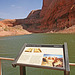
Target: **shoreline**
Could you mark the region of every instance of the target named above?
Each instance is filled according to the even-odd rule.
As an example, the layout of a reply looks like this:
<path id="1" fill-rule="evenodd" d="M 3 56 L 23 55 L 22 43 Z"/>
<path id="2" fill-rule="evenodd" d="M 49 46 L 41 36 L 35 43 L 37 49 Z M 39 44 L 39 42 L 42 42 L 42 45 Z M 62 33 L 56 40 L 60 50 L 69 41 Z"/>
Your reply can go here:
<path id="1" fill-rule="evenodd" d="M 30 32 L 26 30 L 23 29 L 19 30 L 21 29 L 17 30 L 19 29 L 14 29 L 10 31 L 3 31 L 5 30 L 0 31 L 0 37 L 15 36 L 23 35 L 34 34 L 32 33 L 36 34 L 41 33 L 45 33 L 58 34 L 75 34 L 75 25 L 73 26 L 63 30 L 60 30 L 56 32 L 51 31 L 49 32 L 41 32 L 39 31 L 38 33 L 34 32 Z"/>
<path id="2" fill-rule="evenodd" d="M 3 31 L 5 32 L 0 32 L 0 37 L 4 37 L 13 36 L 19 36 L 24 35 L 37 34 L 42 34 L 40 33 L 34 33 L 22 34 L 10 34 L 13 32 L 7 32 Z M 69 33 L 57 32 L 51 32 L 53 33 L 49 32 L 45 32 L 47 33 L 54 34 L 75 34 L 75 32 L 73 33 Z M 5 34 L 2 34 L 3 33 Z M 9 34 L 6 34 L 7 33 Z"/>
<path id="3" fill-rule="evenodd" d="M 5 31 L 1 31 L 0 33 L 0 37 L 1 37 L 14 36 L 24 35 L 33 34 L 28 32 L 27 33 L 22 31 L 20 32 L 14 33 L 16 32 Z"/>

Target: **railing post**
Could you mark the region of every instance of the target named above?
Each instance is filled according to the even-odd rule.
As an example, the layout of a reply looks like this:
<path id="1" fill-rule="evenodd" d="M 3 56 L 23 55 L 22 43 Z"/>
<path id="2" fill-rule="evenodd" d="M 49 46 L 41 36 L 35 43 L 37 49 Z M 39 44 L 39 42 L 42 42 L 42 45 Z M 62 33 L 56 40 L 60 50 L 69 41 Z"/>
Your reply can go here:
<path id="1" fill-rule="evenodd" d="M 64 75 L 70 75 L 70 71 L 64 71 Z"/>
<path id="2" fill-rule="evenodd" d="M 1 67 L 1 59 L 0 61 L 0 75 L 2 75 L 2 73 L 1 70 L 2 72 Z"/>
<path id="3" fill-rule="evenodd" d="M 20 66 L 20 75 L 26 75 L 26 67 L 22 66 Z"/>

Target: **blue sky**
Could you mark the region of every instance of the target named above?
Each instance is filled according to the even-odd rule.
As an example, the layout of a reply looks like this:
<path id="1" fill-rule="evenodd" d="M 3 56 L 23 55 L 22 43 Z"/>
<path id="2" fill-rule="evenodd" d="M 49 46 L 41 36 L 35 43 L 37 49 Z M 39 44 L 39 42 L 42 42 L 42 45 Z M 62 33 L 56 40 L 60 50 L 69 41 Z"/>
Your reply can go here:
<path id="1" fill-rule="evenodd" d="M 0 0 L 0 18 L 7 19 L 17 19 L 26 18 L 28 14 L 29 14 L 31 10 L 41 9 L 42 8 L 43 0 Z"/>

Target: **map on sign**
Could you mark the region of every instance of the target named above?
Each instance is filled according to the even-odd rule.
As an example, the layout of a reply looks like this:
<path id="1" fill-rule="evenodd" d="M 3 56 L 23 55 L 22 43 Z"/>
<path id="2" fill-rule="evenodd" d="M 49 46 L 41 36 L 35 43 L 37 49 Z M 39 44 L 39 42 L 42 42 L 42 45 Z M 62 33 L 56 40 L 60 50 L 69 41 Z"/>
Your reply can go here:
<path id="1" fill-rule="evenodd" d="M 63 68 L 64 66 L 64 57 L 63 48 L 59 48 L 49 47 L 25 47 L 18 59 L 17 62 L 17 64 L 26 64 L 24 65 L 28 64 L 26 65 L 32 65 L 43 66 L 54 67 Z"/>

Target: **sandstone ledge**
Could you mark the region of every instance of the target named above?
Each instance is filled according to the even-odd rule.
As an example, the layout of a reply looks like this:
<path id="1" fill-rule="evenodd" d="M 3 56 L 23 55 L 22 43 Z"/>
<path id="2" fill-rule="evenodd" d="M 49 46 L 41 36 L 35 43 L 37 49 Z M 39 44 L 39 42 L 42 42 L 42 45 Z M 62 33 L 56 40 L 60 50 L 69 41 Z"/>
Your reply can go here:
<path id="1" fill-rule="evenodd" d="M 9 36 L 13 36 L 22 35 L 31 34 L 33 34 L 29 32 L 24 30 L 25 31 L 17 31 L 13 32 L 9 31 L 0 31 L 0 37 Z"/>

